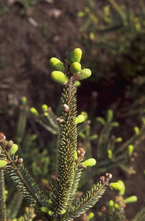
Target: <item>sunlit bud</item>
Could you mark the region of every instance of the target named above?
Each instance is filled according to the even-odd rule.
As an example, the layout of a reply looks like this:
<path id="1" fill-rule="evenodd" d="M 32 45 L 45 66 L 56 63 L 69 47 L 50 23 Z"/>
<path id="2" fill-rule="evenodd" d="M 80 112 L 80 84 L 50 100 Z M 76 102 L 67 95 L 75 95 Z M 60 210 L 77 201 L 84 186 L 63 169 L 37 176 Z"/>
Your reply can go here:
<path id="1" fill-rule="evenodd" d="M 110 185 L 109 185 L 111 189 L 118 190 L 120 195 L 123 195 L 125 192 L 125 186 L 123 182 L 124 181 L 119 180 L 118 182 L 110 183 Z"/>
<path id="2" fill-rule="evenodd" d="M 53 71 L 51 74 L 52 81 L 53 79 L 54 81 L 63 85 L 66 85 L 68 81 L 68 78 L 67 77 L 63 72 L 59 71 Z"/>
<path id="3" fill-rule="evenodd" d="M 134 148 L 134 146 L 132 145 L 128 145 L 128 152 L 129 156 L 131 156 L 133 152 Z"/>
<path id="4" fill-rule="evenodd" d="M 64 112 L 69 112 L 70 109 L 68 105 L 67 104 L 63 104 L 62 108 Z"/>
<path id="5" fill-rule="evenodd" d="M 82 80 L 86 79 L 92 75 L 90 74 L 92 74 L 90 69 L 86 69 L 86 68 L 82 70 L 77 74 L 76 75 L 76 79 L 78 80 Z"/>
<path id="6" fill-rule="evenodd" d="M 18 145 L 17 144 L 13 144 L 13 145 L 10 150 L 10 154 L 13 155 L 17 152 L 18 148 Z"/>
<path id="7" fill-rule="evenodd" d="M 90 139 L 90 140 L 94 140 L 98 138 L 98 136 L 99 135 L 95 134 L 91 136 Z"/>
<path id="8" fill-rule="evenodd" d="M 119 204 L 115 203 L 114 206 L 115 209 L 119 210 Z"/>
<path id="9" fill-rule="evenodd" d="M 42 109 L 44 112 L 48 110 L 48 106 L 45 104 L 43 104 L 42 107 Z"/>
<path id="10" fill-rule="evenodd" d="M 131 196 L 127 198 L 123 201 L 126 203 L 132 203 L 137 201 L 137 199 L 138 201 L 137 196 Z"/>
<path id="11" fill-rule="evenodd" d="M 71 52 L 68 57 L 67 60 L 71 63 L 76 62 L 80 62 L 82 57 L 82 50 L 80 48 L 76 48 L 72 51 Z"/>
<path id="12" fill-rule="evenodd" d="M 22 104 L 26 104 L 27 103 L 27 99 L 24 95 L 21 99 Z"/>
<path id="13" fill-rule="evenodd" d="M 36 117 L 40 115 L 39 114 L 37 110 L 33 107 L 31 109 L 30 107 L 30 112 L 32 115 Z"/>
<path id="14" fill-rule="evenodd" d="M 75 73 L 77 73 L 81 71 L 81 64 L 79 62 L 75 62 L 71 64 L 70 71 L 72 74 Z"/>
<path id="15" fill-rule="evenodd" d="M 92 212 L 90 212 L 87 217 L 88 219 L 92 219 L 94 217 L 94 213 Z"/>
<path id="16" fill-rule="evenodd" d="M 93 158 L 91 158 L 87 160 L 83 162 L 82 161 L 82 166 L 85 167 L 90 167 L 95 165 L 96 164 L 96 160 Z"/>
<path id="17" fill-rule="evenodd" d="M 0 169 L 4 167 L 8 164 L 9 161 L 7 160 L 0 160 Z"/>
<path id="18" fill-rule="evenodd" d="M 134 127 L 135 134 L 138 135 L 139 133 L 140 132 L 138 127 Z"/>
<path id="19" fill-rule="evenodd" d="M 59 71 L 64 72 L 65 70 L 65 68 L 62 62 L 58 59 L 54 57 L 52 57 L 49 61 L 49 63 L 52 69 L 56 70 L 54 71 Z"/>
<path id="20" fill-rule="evenodd" d="M 97 117 L 96 120 L 103 125 L 105 125 L 105 120 L 101 117 Z"/>
<path id="21" fill-rule="evenodd" d="M 112 121 L 113 117 L 113 112 L 110 108 L 107 112 L 107 121 L 108 123 Z"/>
<path id="22" fill-rule="evenodd" d="M 78 124 L 84 122 L 85 118 L 84 115 L 78 115 L 75 120 L 76 124 Z"/>

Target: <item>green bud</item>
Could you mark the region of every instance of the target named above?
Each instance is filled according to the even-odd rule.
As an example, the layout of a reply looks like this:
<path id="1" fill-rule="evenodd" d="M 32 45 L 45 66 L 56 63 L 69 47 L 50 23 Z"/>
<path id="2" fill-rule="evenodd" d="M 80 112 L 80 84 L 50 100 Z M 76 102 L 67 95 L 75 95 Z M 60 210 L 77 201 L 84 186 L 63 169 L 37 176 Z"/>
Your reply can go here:
<path id="1" fill-rule="evenodd" d="M 48 208 L 43 206 L 42 208 L 41 206 L 41 211 L 45 213 L 49 212 L 48 211 Z"/>
<path id="2" fill-rule="evenodd" d="M 78 115 L 75 120 L 76 124 L 78 124 L 84 122 L 85 118 L 84 115 Z"/>
<path id="3" fill-rule="evenodd" d="M 13 144 L 13 145 L 10 150 L 10 155 L 14 155 L 17 151 L 18 149 L 18 145 L 17 144 Z"/>
<path id="4" fill-rule="evenodd" d="M 82 70 L 76 75 L 76 79 L 81 80 L 87 79 L 87 78 L 91 76 L 91 70 L 90 69 L 86 69 L 86 68 Z"/>
<path id="5" fill-rule="evenodd" d="M 111 185 L 109 185 L 111 189 L 112 189 L 120 191 L 122 187 L 120 183 L 116 182 L 112 183 L 109 184 Z"/>
<path id="6" fill-rule="evenodd" d="M 53 71 L 51 74 L 52 81 L 53 79 L 54 81 L 63 85 L 66 85 L 68 81 L 68 78 L 67 77 L 63 72 L 59 71 Z"/>
<path id="7" fill-rule="evenodd" d="M 115 203 L 114 206 L 115 209 L 119 210 L 119 204 Z"/>
<path id="8" fill-rule="evenodd" d="M 27 103 L 27 99 L 24 95 L 21 99 L 22 104 L 26 104 Z"/>
<path id="9" fill-rule="evenodd" d="M 8 164 L 8 160 L 0 160 L 0 168 L 2 168 L 6 166 Z"/>
<path id="10" fill-rule="evenodd" d="M 108 158 L 111 159 L 112 159 L 112 150 L 109 149 L 107 150 L 108 154 Z"/>
<path id="11" fill-rule="evenodd" d="M 59 213 L 62 214 L 66 213 L 66 210 L 64 209 Z"/>
<path id="12" fill-rule="evenodd" d="M 115 201 L 111 200 L 109 202 L 109 207 L 113 207 L 114 206 L 114 202 Z"/>
<path id="13" fill-rule="evenodd" d="M 139 131 L 140 132 L 138 127 L 134 127 L 135 134 L 138 135 L 139 135 Z"/>
<path id="14" fill-rule="evenodd" d="M 87 112 L 82 111 L 81 114 L 82 115 L 84 115 L 86 121 L 88 119 L 88 115 Z"/>
<path id="15" fill-rule="evenodd" d="M 107 121 L 108 123 L 112 121 L 113 117 L 113 112 L 110 108 L 107 112 Z"/>
<path id="16" fill-rule="evenodd" d="M 82 54 L 82 50 L 80 48 L 76 48 L 72 51 L 71 52 L 68 57 L 67 59 L 70 63 L 79 62 L 81 61 Z"/>
<path id="17" fill-rule="evenodd" d="M 129 156 L 131 156 L 133 152 L 134 148 L 134 146 L 132 145 L 128 145 L 128 152 Z"/>
<path id="18" fill-rule="evenodd" d="M 43 104 L 42 107 L 42 109 L 44 112 L 48 110 L 48 106 L 45 104 Z"/>
<path id="19" fill-rule="evenodd" d="M 75 73 L 77 73 L 81 71 L 81 64 L 79 62 L 75 62 L 71 64 L 70 70 L 72 74 Z"/>
<path id="20" fill-rule="evenodd" d="M 122 180 L 118 180 L 118 184 L 119 182 L 121 186 L 121 190 L 119 192 L 120 195 L 124 195 L 125 193 L 125 185 L 123 181 Z"/>
<path id="21" fill-rule="evenodd" d="M 58 59 L 54 57 L 52 57 L 49 61 L 49 63 L 52 69 L 56 70 L 54 71 L 59 71 L 64 72 L 65 70 L 65 68 L 62 62 Z"/>
<path id="22" fill-rule="evenodd" d="M 75 82 L 75 86 L 78 87 L 81 85 L 81 82 L 77 80 Z"/>
<path id="23" fill-rule="evenodd" d="M 90 167 L 95 165 L 96 164 L 96 160 L 93 158 L 91 158 L 87 160 L 83 162 L 82 161 L 82 166 L 85 167 L 89 167 L 90 165 Z"/>
<path id="24" fill-rule="evenodd" d="M 31 109 L 30 107 L 30 112 L 33 116 L 37 117 L 35 116 L 39 116 L 39 114 L 37 110 L 33 107 Z"/>
<path id="25" fill-rule="evenodd" d="M 96 120 L 103 125 L 105 125 L 105 120 L 101 117 L 97 117 Z"/>
<path id="26" fill-rule="evenodd" d="M 127 198 L 123 201 L 126 203 L 132 203 L 137 201 L 137 196 L 131 196 Z"/>
<path id="27" fill-rule="evenodd" d="M 53 213 L 50 209 L 48 212 L 48 215 L 52 216 L 53 214 Z"/>
<path id="28" fill-rule="evenodd" d="M 115 139 L 115 142 L 119 142 L 117 143 L 122 142 L 122 138 L 120 137 L 119 137 Z"/>
<path id="29" fill-rule="evenodd" d="M 98 136 L 99 135 L 95 134 L 91 136 L 90 139 L 90 140 L 94 140 L 98 138 Z"/>
<path id="30" fill-rule="evenodd" d="M 114 127 L 118 127 L 119 125 L 119 123 L 117 122 L 111 122 L 111 126 Z"/>
<path id="31" fill-rule="evenodd" d="M 94 217 L 94 213 L 92 212 L 90 212 L 87 217 L 89 220 L 93 218 Z"/>

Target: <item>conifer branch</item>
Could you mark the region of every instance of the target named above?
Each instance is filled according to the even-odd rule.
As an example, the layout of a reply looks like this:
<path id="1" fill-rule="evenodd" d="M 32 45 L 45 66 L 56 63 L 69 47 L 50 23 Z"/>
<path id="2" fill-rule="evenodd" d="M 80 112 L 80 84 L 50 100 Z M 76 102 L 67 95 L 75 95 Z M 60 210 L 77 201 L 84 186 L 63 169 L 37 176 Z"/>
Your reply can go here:
<path id="1" fill-rule="evenodd" d="M 4 175 L 4 171 L 2 168 L 0 171 L 0 221 L 6 221 L 6 211 L 5 196 L 4 192 L 5 190 Z"/>

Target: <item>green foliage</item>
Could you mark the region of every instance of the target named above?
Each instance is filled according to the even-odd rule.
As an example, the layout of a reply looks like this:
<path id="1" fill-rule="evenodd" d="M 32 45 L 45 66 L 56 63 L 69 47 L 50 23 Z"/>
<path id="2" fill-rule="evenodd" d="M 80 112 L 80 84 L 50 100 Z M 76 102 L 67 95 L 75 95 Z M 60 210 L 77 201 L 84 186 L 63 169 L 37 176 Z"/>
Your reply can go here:
<path id="1" fill-rule="evenodd" d="M 68 80 L 63 86 L 63 90 L 61 98 L 61 117 L 56 117 L 52 110 L 45 105 L 42 106 L 43 115 L 39 114 L 35 108 L 31 108 L 30 112 L 38 122 L 54 134 L 58 134 L 58 146 L 56 172 L 51 175 L 52 183 L 49 185 L 46 178 L 46 188 L 44 189 L 39 186 L 28 170 L 24 165 L 24 164 L 27 159 L 27 155 L 24 154 L 24 159 L 20 158 L 17 154 L 25 153 L 22 149 L 23 142 L 25 142 L 28 136 L 26 148 L 33 143 L 33 135 L 24 135 L 24 131 L 26 126 L 26 103 L 27 101 L 25 97 L 22 98 L 22 105 L 20 110 L 19 119 L 17 127 L 15 139 L 19 145 L 19 151 L 18 149 L 18 145 L 14 144 L 13 141 L 7 141 L 4 134 L 0 132 L 0 157 L 2 177 L 4 177 L 4 169 L 10 177 L 17 188 L 31 207 L 33 207 L 37 216 L 43 219 L 52 221 L 55 220 L 70 220 L 81 215 L 92 207 L 103 195 L 112 176 L 111 174 L 106 174 L 105 178 L 94 184 L 92 188 L 82 195 L 79 201 L 75 201 L 75 196 L 81 176 L 82 172 L 85 167 L 95 165 L 96 161 L 95 159 L 91 158 L 83 162 L 84 153 L 83 155 L 83 150 L 77 148 L 77 124 L 83 122 L 86 117 L 82 114 L 77 116 L 77 107 L 76 92 L 77 90 L 75 82 L 77 78 L 76 73 L 72 73 L 70 69 L 71 65 L 66 61 L 66 68 L 64 74 Z M 18 209 L 23 201 L 21 196 L 18 200 L 16 195 L 11 202 L 6 215 L 6 209 L 4 195 L 4 179 L 1 179 L 1 190 L 3 191 L 1 194 L 1 206 L 0 208 L 1 220 L 6 221 L 6 217 L 10 220 L 14 218 L 17 214 Z M 31 214 L 31 208 L 28 208 L 23 216 L 15 220 L 32 220 L 35 215 L 33 210 Z M 68 57 L 70 61 L 73 59 L 80 61 L 81 57 L 81 50 L 77 49 L 70 53 Z M 49 166 L 49 161 L 47 157 L 43 163 L 46 163 L 44 168 Z M 55 80 L 59 79 L 58 83 L 61 83 L 58 75 Z M 15 203 L 15 210 L 11 209 Z M 42 151 L 41 158 L 45 156 Z M 32 167 L 36 165 L 34 160 Z M 49 126 L 45 125 L 49 124 Z M 44 178 L 43 182 L 45 182 Z"/>

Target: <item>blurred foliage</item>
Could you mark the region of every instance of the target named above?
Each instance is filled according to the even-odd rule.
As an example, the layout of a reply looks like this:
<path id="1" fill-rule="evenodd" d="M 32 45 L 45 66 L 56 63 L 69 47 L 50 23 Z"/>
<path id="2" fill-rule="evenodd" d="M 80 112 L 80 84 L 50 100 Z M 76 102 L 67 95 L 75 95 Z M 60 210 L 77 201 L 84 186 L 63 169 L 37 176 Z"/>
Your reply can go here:
<path id="1" fill-rule="evenodd" d="M 93 0 L 89 0 L 88 5 L 84 10 L 79 12 L 78 15 L 83 22 L 83 24 L 80 30 L 82 34 L 82 38 L 80 41 L 84 47 L 84 50 L 86 50 L 89 58 L 89 61 L 93 69 L 94 70 L 99 72 L 100 77 L 104 77 L 102 72 L 104 72 L 106 78 L 111 78 L 115 73 L 119 76 L 121 74 L 125 81 L 129 81 L 140 73 L 141 75 L 145 67 L 145 59 L 144 52 L 145 48 L 144 44 L 145 22 L 145 6 L 142 0 L 137 0 L 133 1 L 129 0 L 120 1 L 119 3 L 114 0 L 110 0 L 104 1 L 97 3 Z"/>

